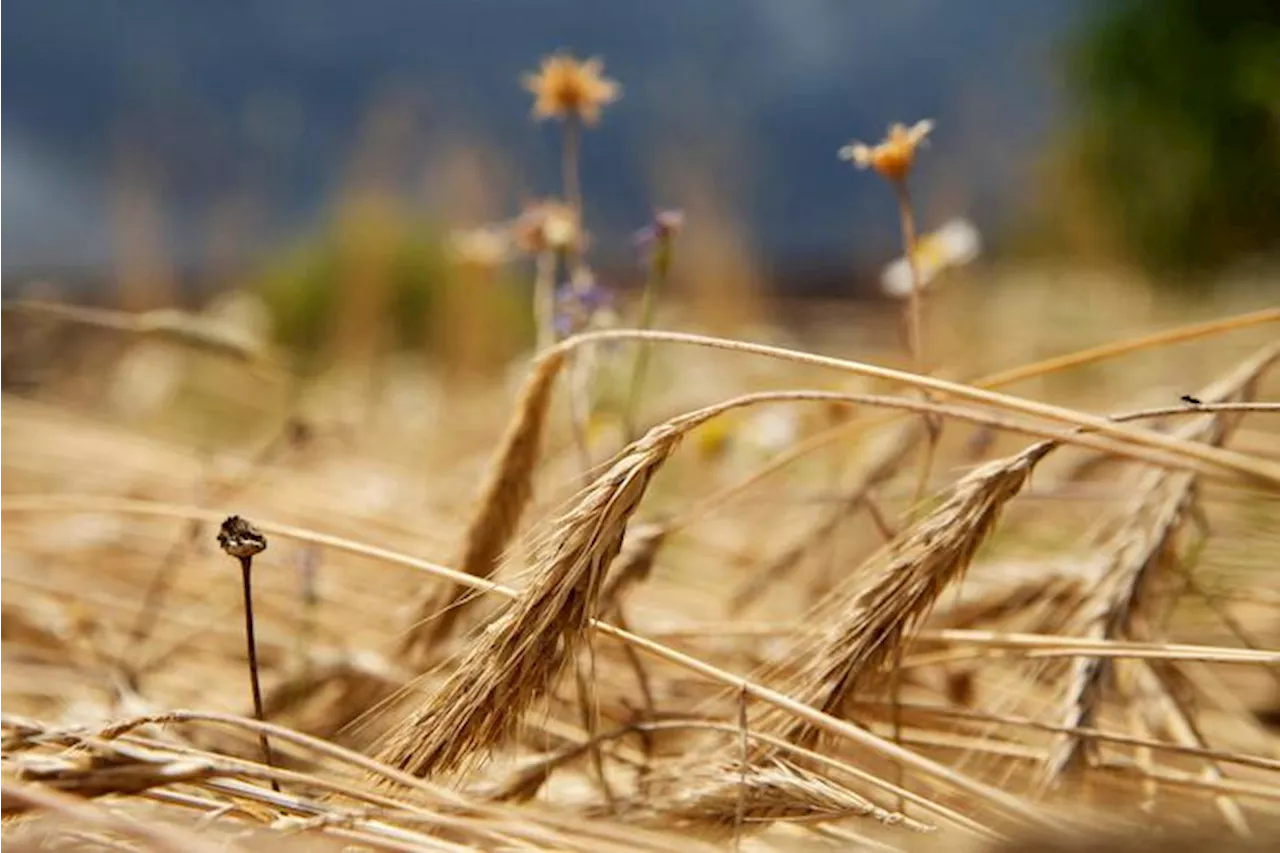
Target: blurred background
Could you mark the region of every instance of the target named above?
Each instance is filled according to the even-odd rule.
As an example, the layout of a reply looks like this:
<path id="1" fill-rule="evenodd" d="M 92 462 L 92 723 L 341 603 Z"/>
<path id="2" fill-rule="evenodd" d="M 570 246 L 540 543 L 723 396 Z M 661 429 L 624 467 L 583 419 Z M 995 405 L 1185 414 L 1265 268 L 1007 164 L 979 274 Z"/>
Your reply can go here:
<path id="1" fill-rule="evenodd" d="M 684 209 L 690 221 L 677 286 L 764 297 L 873 297 L 881 269 L 902 253 L 892 192 L 835 157 L 848 139 L 879 140 L 889 122 L 933 118 L 938 125 L 911 181 L 923 231 L 962 216 L 982 235 L 983 262 L 1109 270 L 1202 297 L 1243 276 L 1266 289 L 1280 224 L 1280 8 L 1266 0 L 1225 3 L 1058 0 L 911 0 L 877 5 L 829 0 L 597 3 L 562 0 L 269 0 L 199 3 L 162 0 L 11 0 L 3 54 L 3 280 L 7 299 L 33 291 L 139 309 L 201 302 L 232 287 L 263 297 L 279 341 L 312 349 L 333 336 L 346 291 L 377 292 L 374 315 L 410 346 L 438 336 L 449 262 L 440 248 L 451 229 L 512 218 L 529 200 L 558 191 L 559 137 L 555 122 L 533 123 L 519 77 L 555 48 L 601 58 L 624 92 L 583 146 L 582 167 L 592 266 L 615 289 L 642 284 L 629 238 L 658 207 Z M 482 309 L 513 320 L 510 336 L 525 338 L 520 298 Z M 716 304 L 738 317 L 736 297 Z"/>

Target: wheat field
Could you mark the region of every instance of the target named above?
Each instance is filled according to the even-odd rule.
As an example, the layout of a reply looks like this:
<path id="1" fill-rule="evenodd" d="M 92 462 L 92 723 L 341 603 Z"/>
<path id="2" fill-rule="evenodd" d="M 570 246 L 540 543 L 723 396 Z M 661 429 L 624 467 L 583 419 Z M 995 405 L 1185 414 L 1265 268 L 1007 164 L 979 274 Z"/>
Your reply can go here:
<path id="1" fill-rule="evenodd" d="M 542 206 L 506 231 L 465 234 L 458 267 L 469 275 L 498 263 L 510 235 L 529 259 L 535 338 L 505 375 L 450 374 L 434 362 L 355 348 L 304 377 L 280 348 L 207 309 L 129 312 L 46 301 L 6 302 L 3 416 L 3 837 L 13 850 L 879 850 L 1270 849 L 1280 837 L 1280 344 L 1268 284 L 1229 286 L 1213 302 L 1190 302 L 1120 277 L 989 267 L 937 292 L 923 288 L 907 174 L 927 121 L 840 153 L 895 187 L 910 291 L 901 308 L 840 303 L 791 324 L 779 305 L 714 336 L 688 295 L 657 290 L 681 255 L 683 219 L 658 219 L 650 236 L 652 282 L 613 324 L 578 323 L 552 285 L 563 268 L 573 308 L 594 317 L 575 160 L 585 132 L 618 94 L 596 66 L 555 56 L 527 81 L 542 117 L 564 119 L 565 201 Z"/>

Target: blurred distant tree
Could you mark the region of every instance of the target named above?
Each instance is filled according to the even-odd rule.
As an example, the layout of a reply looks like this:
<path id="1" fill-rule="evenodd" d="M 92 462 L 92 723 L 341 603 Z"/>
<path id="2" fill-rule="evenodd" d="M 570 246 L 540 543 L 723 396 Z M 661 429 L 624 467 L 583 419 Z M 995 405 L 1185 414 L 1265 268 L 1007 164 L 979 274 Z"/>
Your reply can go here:
<path id="1" fill-rule="evenodd" d="M 1108 0 L 1070 48 L 1067 83 L 1081 108 L 1076 133 L 1068 143 L 1070 171 L 1082 179 L 1093 209 L 1116 249 L 1154 272 L 1177 274 L 1204 272 L 1250 255 L 1275 251 L 1280 239 L 1280 3 L 1275 0 Z"/>

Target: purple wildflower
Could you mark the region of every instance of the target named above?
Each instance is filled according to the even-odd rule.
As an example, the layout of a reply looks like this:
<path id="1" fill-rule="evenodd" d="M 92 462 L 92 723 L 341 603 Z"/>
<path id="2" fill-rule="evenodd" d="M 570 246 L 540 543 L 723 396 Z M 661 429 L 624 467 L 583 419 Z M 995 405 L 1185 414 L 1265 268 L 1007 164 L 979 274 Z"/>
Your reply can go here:
<path id="1" fill-rule="evenodd" d="M 558 337 L 565 337 L 583 331 L 592 326 L 594 321 L 611 311 L 613 303 L 613 294 L 608 290 L 597 283 L 589 273 L 577 275 L 572 281 L 562 283 L 557 289 L 556 298 L 555 329 Z"/>
<path id="2" fill-rule="evenodd" d="M 630 240 L 637 250 L 647 255 L 652 253 L 655 247 L 671 241 L 685 224 L 685 210 L 657 210 L 653 215 L 653 221 L 635 233 Z"/>

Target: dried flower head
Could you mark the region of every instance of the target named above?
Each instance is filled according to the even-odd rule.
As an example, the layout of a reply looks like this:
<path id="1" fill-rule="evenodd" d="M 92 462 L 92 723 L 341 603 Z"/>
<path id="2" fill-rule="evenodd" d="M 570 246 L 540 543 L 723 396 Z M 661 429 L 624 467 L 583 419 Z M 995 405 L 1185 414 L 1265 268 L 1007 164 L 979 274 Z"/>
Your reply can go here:
<path id="1" fill-rule="evenodd" d="M 871 168 L 893 183 L 903 181 L 910 171 L 918 148 L 922 145 L 934 126 L 932 120 L 922 120 L 909 128 L 899 123 L 893 124 L 882 142 L 873 147 L 854 141 L 839 150 L 839 158 L 851 161 L 859 168 Z"/>
<path id="2" fill-rule="evenodd" d="M 564 251 L 571 249 L 582 249 L 583 237 L 577 212 L 573 206 L 555 199 L 544 199 L 528 205 L 514 223 L 512 230 L 515 243 L 522 251 L 533 255 L 546 250 Z"/>
<path id="3" fill-rule="evenodd" d="M 454 231 L 449 235 L 448 248 L 450 255 L 463 265 L 483 269 L 491 269 L 501 265 L 510 259 L 514 247 L 511 233 L 506 227 L 489 225 L 475 228 Z"/>
<path id="4" fill-rule="evenodd" d="M 267 541 L 264 535 L 245 519 L 237 515 L 231 515 L 223 522 L 217 536 L 218 543 L 224 552 L 231 556 L 241 559 L 254 556 L 267 548 Z"/>
<path id="5" fill-rule="evenodd" d="M 596 58 L 580 61 L 567 53 L 559 52 L 543 59 L 537 73 L 523 75 L 521 85 L 535 95 L 533 114 L 536 119 L 557 118 L 577 118 L 589 125 L 597 124 L 603 106 L 616 100 L 620 94 L 620 87 L 617 82 L 602 76 L 603 60 Z"/>

